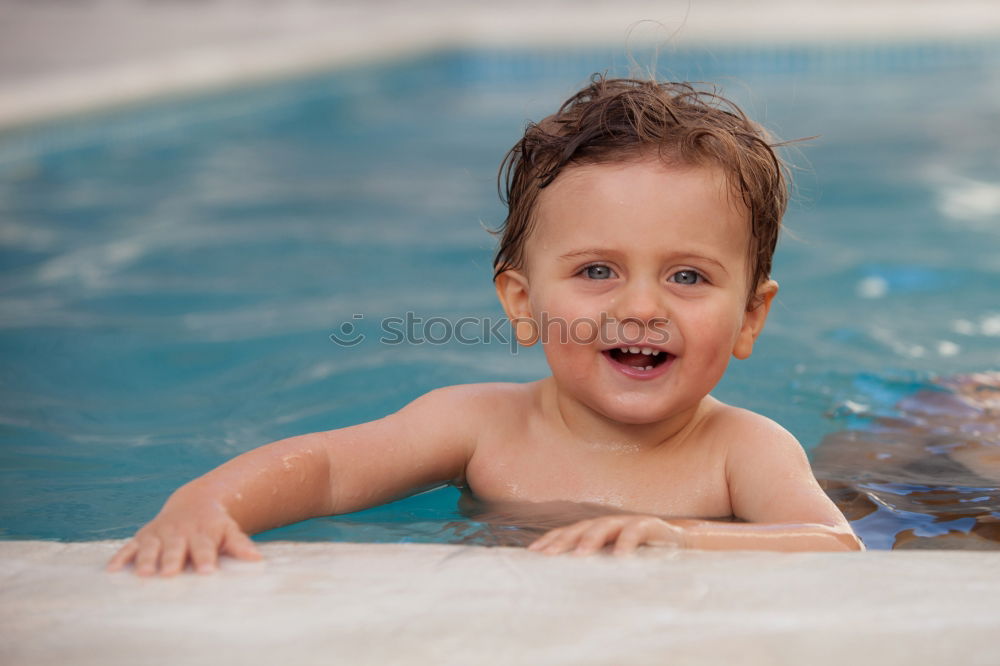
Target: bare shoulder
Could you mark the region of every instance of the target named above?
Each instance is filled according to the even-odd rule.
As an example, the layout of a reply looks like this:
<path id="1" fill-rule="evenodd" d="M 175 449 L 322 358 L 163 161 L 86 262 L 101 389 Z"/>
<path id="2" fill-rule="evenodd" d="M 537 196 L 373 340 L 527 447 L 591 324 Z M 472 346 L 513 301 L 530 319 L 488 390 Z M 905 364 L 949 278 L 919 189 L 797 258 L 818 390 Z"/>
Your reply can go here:
<path id="1" fill-rule="evenodd" d="M 371 488 L 380 488 L 384 497 L 404 496 L 415 488 L 446 482 L 462 485 L 468 465 L 480 444 L 483 434 L 498 430 L 497 423 L 510 422 L 512 404 L 526 401 L 531 389 L 523 385 L 497 383 L 456 385 L 432 390 L 416 398 L 397 411 L 377 420 L 329 432 L 326 437 L 330 457 L 340 462 L 349 460 L 354 478 L 377 479 L 372 485 L 358 484 L 344 494 L 349 498 L 372 493 Z M 339 506 L 361 506 L 342 499 Z M 336 481 L 343 487 L 347 482 L 343 477 Z"/>
<path id="2" fill-rule="evenodd" d="M 800 463 L 808 464 L 804 449 L 792 433 L 770 418 L 750 410 L 726 404 L 713 398 L 707 410 L 704 427 L 710 431 L 713 438 L 723 442 L 728 458 L 738 460 L 747 456 L 755 457 L 790 456 Z"/>
<path id="3" fill-rule="evenodd" d="M 495 382 L 453 385 L 432 390 L 416 399 L 396 413 L 409 419 L 435 420 L 444 425 L 453 433 L 469 437 L 498 422 L 506 422 L 515 414 L 523 414 L 528 406 L 535 400 L 537 391 L 534 384 L 508 383 Z"/>
<path id="4" fill-rule="evenodd" d="M 445 386 L 428 392 L 412 404 L 421 401 L 431 404 L 437 404 L 474 409 L 488 409 L 495 410 L 514 409 L 535 399 L 536 390 L 532 384 L 497 382 L 476 383 Z"/>
<path id="5" fill-rule="evenodd" d="M 750 522 L 789 522 L 820 523 L 839 526 L 847 525 L 844 517 L 820 488 L 814 477 L 804 448 L 790 432 L 768 417 L 742 408 L 716 403 L 711 418 L 715 419 L 716 434 L 724 439 L 726 452 L 726 473 L 734 515 Z"/>

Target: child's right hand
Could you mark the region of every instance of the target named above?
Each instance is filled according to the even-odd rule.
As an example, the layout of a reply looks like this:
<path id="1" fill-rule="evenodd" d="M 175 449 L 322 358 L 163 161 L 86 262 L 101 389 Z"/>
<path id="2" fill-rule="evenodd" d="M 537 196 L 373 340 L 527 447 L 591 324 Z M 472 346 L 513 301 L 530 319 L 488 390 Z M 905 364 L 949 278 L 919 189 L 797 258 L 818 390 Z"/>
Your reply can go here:
<path id="1" fill-rule="evenodd" d="M 112 557 L 107 566 L 109 572 L 118 571 L 133 561 L 136 575 L 149 576 L 158 573 L 163 576 L 172 576 L 182 571 L 189 559 L 197 573 L 210 573 L 216 569 L 219 552 L 247 560 L 260 560 L 261 556 L 253 542 L 223 507 L 217 503 L 201 504 L 196 506 L 172 505 L 168 502 L 158 516 L 144 527 Z"/>

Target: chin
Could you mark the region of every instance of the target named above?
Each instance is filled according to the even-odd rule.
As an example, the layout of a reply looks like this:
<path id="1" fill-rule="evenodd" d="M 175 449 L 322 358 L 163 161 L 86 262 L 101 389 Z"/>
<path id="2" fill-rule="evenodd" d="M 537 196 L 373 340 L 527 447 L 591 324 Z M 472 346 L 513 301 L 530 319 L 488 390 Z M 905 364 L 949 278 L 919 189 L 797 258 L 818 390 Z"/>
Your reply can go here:
<path id="1" fill-rule="evenodd" d="M 650 404 L 647 399 L 630 403 L 620 403 L 612 405 L 601 405 L 595 409 L 601 413 L 607 418 L 620 423 L 632 425 L 643 425 L 655 423 L 666 419 L 677 413 L 678 409 L 671 409 L 661 404 Z"/>

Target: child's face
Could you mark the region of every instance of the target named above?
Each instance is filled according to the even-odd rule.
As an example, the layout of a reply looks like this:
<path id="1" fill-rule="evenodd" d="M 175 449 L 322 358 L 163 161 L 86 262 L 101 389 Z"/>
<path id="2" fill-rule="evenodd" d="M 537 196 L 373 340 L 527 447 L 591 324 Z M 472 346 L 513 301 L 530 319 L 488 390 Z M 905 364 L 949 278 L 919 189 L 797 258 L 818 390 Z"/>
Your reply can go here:
<path id="1" fill-rule="evenodd" d="M 714 168 L 670 168 L 655 160 L 571 167 L 539 194 L 535 229 L 526 244 L 526 267 L 498 281 L 498 290 L 509 315 L 578 323 L 573 336 L 562 337 L 552 325 L 543 339 L 545 354 L 560 390 L 608 418 L 625 423 L 651 423 L 696 406 L 719 382 L 731 356 L 748 357 L 778 285 L 771 280 L 759 289 L 765 304 L 747 312 L 749 223 L 747 210 L 730 196 L 724 173 Z M 647 347 L 660 351 L 655 355 L 620 353 L 620 346 Z M 607 322 L 598 336 L 587 322 Z"/>

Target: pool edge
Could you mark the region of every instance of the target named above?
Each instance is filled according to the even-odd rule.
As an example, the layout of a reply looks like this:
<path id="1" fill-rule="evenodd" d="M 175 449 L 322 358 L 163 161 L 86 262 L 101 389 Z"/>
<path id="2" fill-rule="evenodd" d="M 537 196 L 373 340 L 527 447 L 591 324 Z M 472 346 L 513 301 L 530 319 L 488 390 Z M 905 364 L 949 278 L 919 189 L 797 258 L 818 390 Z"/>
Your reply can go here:
<path id="1" fill-rule="evenodd" d="M 0 131 L 66 116 L 174 95 L 195 94 L 228 86 L 267 81 L 360 62 L 369 62 L 442 49 L 482 46 L 543 47 L 604 44 L 624 49 L 654 43 L 666 52 L 676 47 L 829 43 L 890 44 L 909 40 L 962 41 L 1000 38 L 1000 12 L 991 11 L 989 3 L 971 0 L 949 3 L 945 12 L 931 3 L 914 5 L 896 0 L 827 4 L 770 0 L 762 4 L 715 2 L 693 5 L 636 0 L 588 3 L 587 11 L 569 11 L 571 4 L 562 0 L 544 5 L 516 0 L 505 4 L 504 12 L 457 2 L 394 6 L 392 12 L 365 12 L 361 0 L 333 3 L 256 3 L 251 13 L 241 2 L 164 3 L 156 8 L 124 2 L 58 6 L 58 11 L 26 3 L 5 9 L 4 19 L 8 53 L 31 73 L 17 72 L 18 64 L 0 68 Z M 37 49 L 36 44 L 61 44 L 59 50 Z M 198 23 L 195 38 L 182 26 Z M 138 48 L 146 37 L 156 48 Z"/>
<path id="2" fill-rule="evenodd" d="M 102 566 L 122 541 L 82 542 L 0 541 L 0 623 L 8 637 L 0 651 L 4 664 L 118 663 L 269 663 L 277 659 L 299 664 L 339 662 L 355 664 L 536 663 L 556 664 L 661 663 L 668 653 L 672 663 L 873 663 L 988 663 L 1000 618 L 1000 553 L 935 551 L 800 554 L 647 550 L 635 557 L 546 557 L 520 549 L 436 544 L 262 543 L 263 564 L 225 560 L 218 574 L 143 579 L 126 572 L 106 574 Z"/>

